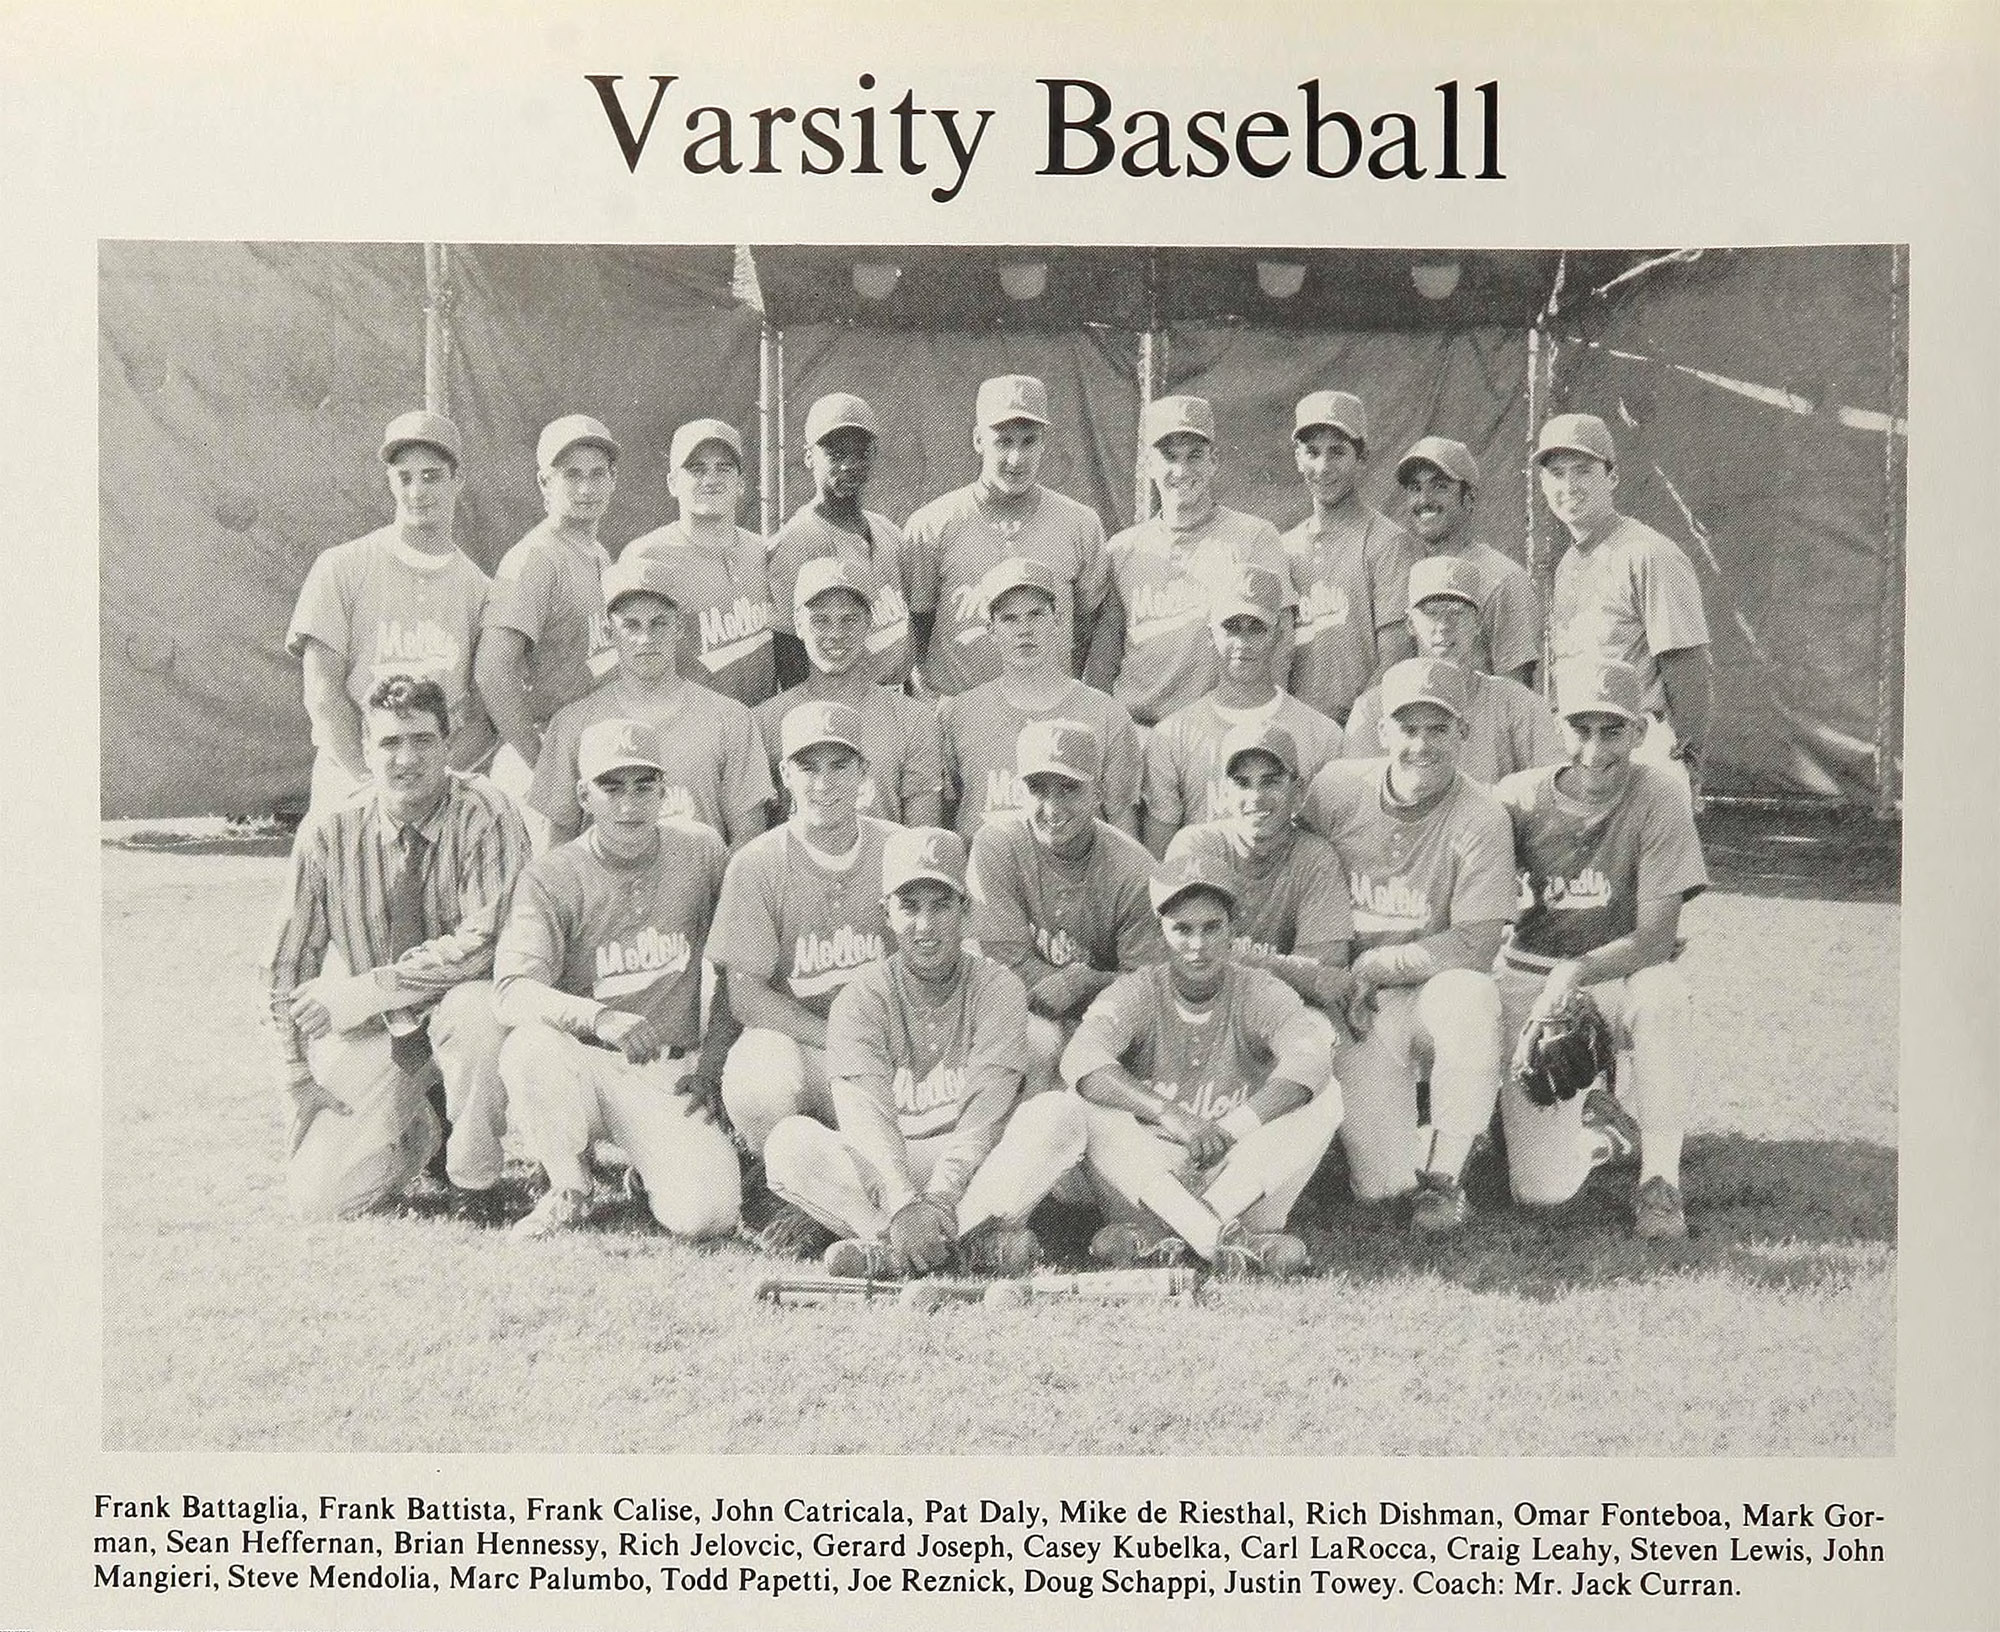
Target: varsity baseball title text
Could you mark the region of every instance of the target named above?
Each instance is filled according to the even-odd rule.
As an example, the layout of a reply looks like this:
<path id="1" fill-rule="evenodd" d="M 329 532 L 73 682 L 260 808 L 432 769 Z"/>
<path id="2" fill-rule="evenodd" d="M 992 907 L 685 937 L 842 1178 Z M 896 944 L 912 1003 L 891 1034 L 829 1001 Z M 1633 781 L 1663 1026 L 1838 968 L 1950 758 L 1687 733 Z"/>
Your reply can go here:
<path id="1" fill-rule="evenodd" d="M 1037 175 L 1078 177 L 1120 172 L 1132 178 L 1216 179 L 1235 171 L 1262 181 L 1294 169 L 1321 180 L 1500 180 L 1500 82 L 1489 79 L 1462 98 L 1457 78 L 1435 86 L 1436 102 L 1424 111 L 1349 111 L 1314 76 L 1299 83 L 1289 112 L 1265 108 L 1238 115 L 1215 107 L 1175 113 L 1146 107 L 1123 113 L 1105 86 L 1085 78 L 1041 78 L 1045 140 Z M 887 106 L 773 105 L 739 111 L 709 103 L 697 104 L 678 74 L 654 73 L 628 87 L 619 73 L 587 74 L 626 166 L 635 174 L 648 158 L 694 175 L 950 175 L 928 193 L 940 205 L 959 198 L 998 109 L 924 108 L 912 87 Z M 863 93 L 877 91 L 876 75 L 862 72 L 856 84 Z"/>

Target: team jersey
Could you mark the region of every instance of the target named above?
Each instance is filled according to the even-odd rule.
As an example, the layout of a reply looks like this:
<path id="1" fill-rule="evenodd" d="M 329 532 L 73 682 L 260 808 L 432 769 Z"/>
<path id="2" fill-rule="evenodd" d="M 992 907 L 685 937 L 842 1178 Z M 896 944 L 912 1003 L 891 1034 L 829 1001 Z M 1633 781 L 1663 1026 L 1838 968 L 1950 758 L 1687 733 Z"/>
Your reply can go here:
<path id="1" fill-rule="evenodd" d="M 1275 528 L 1262 519 L 1218 506 L 1199 526 L 1177 533 L 1156 516 L 1118 533 L 1107 546 L 1111 574 L 1125 613 L 1123 652 L 1112 693 L 1136 722 L 1150 726 L 1214 689 L 1221 665 L 1208 630 L 1207 613 L 1211 591 L 1226 581 L 1234 567 L 1250 563 L 1274 573 L 1285 586 L 1284 606 L 1297 605 L 1284 551 Z"/>
<path id="2" fill-rule="evenodd" d="M 968 843 L 990 817 L 1025 807 L 1026 791 L 1015 771 L 1015 747 L 1020 730 L 1031 721 L 1073 719 L 1090 728 L 1101 745 L 1100 812 L 1110 818 L 1132 808 L 1140 798 L 1143 758 L 1138 734 L 1125 707 L 1111 697 L 1077 681 L 1052 708 L 1030 711 L 1008 702 L 995 679 L 939 703 L 946 778 L 958 801 L 953 825 Z"/>
<path id="3" fill-rule="evenodd" d="M 1489 786 L 1518 771 L 1565 762 L 1566 757 L 1558 726 L 1549 707 L 1533 692 L 1505 676 L 1467 671 L 1467 737 L 1460 751 L 1458 769 L 1476 783 Z M 1349 717 L 1343 752 L 1348 759 L 1377 758 L 1384 752 L 1380 735 L 1381 701 L 1379 687 L 1372 687 L 1357 700 Z"/>
<path id="4" fill-rule="evenodd" d="M 1645 689 L 1645 707 L 1654 714 L 1666 714 L 1666 693 L 1655 662 L 1657 654 L 1706 645 L 1709 640 L 1699 581 L 1688 557 L 1672 540 L 1630 517 L 1620 516 L 1607 534 L 1588 550 L 1573 543 L 1557 563 L 1553 581 L 1552 650 L 1556 662 L 1573 657 L 1620 660 L 1637 668 Z"/>
<path id="5" fill-rule="evenodd" d="M 1164 957 L 1164 946 L 1146 889 L 1154 866 L 1145 846 L 1102 821 L 1096 822 L 1092 849 L 1078 864 L 1061 864 L 1035 840 L 1024 812 L 998 815 L 981 827 L 971 845 L 969 879 L 972 904 L 970 933 L 989 953 L 1017 970 L 1038 963 L 1054 971 L 1076 963 L 1103 972 L 1133 969 Z"/>
<path id="6" fill-rule="evenodd" d="M 1539 594 L 1526 570 L 1516 561 L 1476 539 L 1464 549 L 1439 552 L 1453 555 L 1473 566 L 1480 579 L 1479 631 L 1473 662 L 1481 672 L 1505 676 L 1529 662 L 1540 663 L 1542 652 L 1543 619 Z"/>
<path id="7" fill-rule="evenodd" d="M 884 957 L 889 933 L 882 901 L 882 848 L 892 824 L 862 816 L 856 859 L 838 871 L 827 868 L 810 852 L 791 823 L 754 838 L 733 856 L 724 878 L 708 951 L 716 965 L 778 985 L 819 1017 L 827 1017 L 837 991 L 865 967 Z"/>
<path id="8" fill-rule="evenodd" d="M 1380 662 L 1379 633 L 1403 625 L 1407 612 L 1407 582 L 1410 566 L 1422 556 L 1421 546 L 1408 533 L 1372 508 L 1357 505 L 1351 514 L 1340 514 L 1324 525 L 1311 516 L 1283 536 L 1282 545 L 1298 607 L 1290 690 L 1307 705 L 1343 723 L 1354 701 L 1374 677 Z"/>
<path id="9" fill-rule="evenodd" d="M 496 1000 L 504 1011 L 533 1007 L 541 1018 L 589 1041 L 601 1006 L 636 1014 L 658 1024 L 668 1045 L 691 1051 L 700 1041 L 701 958 L 727 862 L 727 850 L 712 828 L 689 822 L 661 822 L 659 849 L 651 860 L 621 866 L 601 857 L 589 834 L 559 846 L 529 864 L 517 886 L 495 957 Z M 511 986 L 521 980 L 550 990 L 517 997 Z"/>
<path id="10" fill-rule="evenodd" d="M 777 684 L 771 630 L 772 608 L 766 549 L 763 538 L 738 527 L 733 546 L 719 550 L 693 540 L 684 523 L 678 520 L 633 539 L 624 551 L 657 555 L 671 561 L 682 595 L 683 629 L 679 673 L 753 708 L 772 696 Z"/>
<path id="11" fill-rule="evenodd" d="M 1330 1078 L 1331 1058 L 1323 1029 L 1312 1021 L 1302 1000 L 1290 987 L 1268 972 L 1233 964 L 1225 969 L 1221 988 L 1209 1002 L 1196 1008 L 1174 995 L 1168 967 L 1160 965 L 1120 977 L 1091 1004 L 1063 1056 L 1059 1069 L 1071 1087 L 1106 1065 L 1120 1064 L 1153 1090 L 1195 1116 L 1215 1120 L 1242 1105 L 1273 1076 L 1301 1084 L 1317 1096 Z"/>
<path id="12" fill-rule="evenodd" d="M 1213 820 L 1233 813 L 1232 789 L 1220 762 L 1221 743 L 1233 726 L 1247 721 L 1272 720 L 1290 731 L 1299 753 L 1299 780 L 1309 783 L 1319 768 L 1340 755 L 1344 733 L 1333 721 L 1282 691 L 1268 705 L 1247 709 L 1224 709 L 1210 694 L 1162 721 L 1147 738 L 1143 800 L 1148 819 L 1175 827 Z"/>
<path id="13" fill-rule="evenodd" d="M 681 684 L 663 706 L 628 688 L 618 677 L 561 710 L 549 724 L 527 800 L 562 833 L 574 833 L 583 819 L 576 797 L 578 743 L 587 727 L 605 720 L 631 718 L 653 726 L 658 733 L 666 782 L 663 815 L 704 823 L 722 833 L 728 821 L 757 809 L 774 796 L 766 752 L 750 713 L 741 703 L 690 683 Z"/>
<path id="14" fill-rule="evenodd" d="M 1639 904 L 1675 896 L 1689 900 L 1708 886 L 1699 837 L 1684 788 L 1669 772 L 1634 762 L 1620 797 L 1609 807 L 1589 806 L 1564 794 L 1557 785 L 1558 767 L 1527 771 L 1506 779 L 1494 792 L 1511 819 L 1520 886 L 1520 914 L 1505 956 L 1529 968 L 1579 956 L 1635 931 Z"/>
<path id="15" fill-rule="evenodd" d="M 978 587 L 983 576 L 1003 559 L 1026 556 L 1050 566 L 1058 588 L 1057 613 L 1065 665 L 1073 648 L 1077 605 L 1088 615 L 1102 599 L 1110 577 L 1102 522 L 1093 508 L 1037 484 L 1023 513 L 1004 523 L 980 503 L 977 486 L 968 486 L 932 500 L 910 516 L 903 529 L 909 571 L 911 611 L 938 614 L 922 669 L 926 685 L 935 696 L 955 696 L 997 676 L 1001 665 L 987 632 L 987 609 L 979 602 Z"/>
<path id="16" fill-rule="evenodd" d="M 1325 767 L 1311 785 L 1300 814 L 1301 822 L 1330 842 L 1340 858 L 1349 882 L 1357 951 L 1423 939 L 1460 924 L 1510 921 L 1515 907 L 1512 835 L 1506 814 L 1492 794 L 1459 773 L 1441 795 L 1412 810 L 1399 809 L 1388 800 L 1388 759 L 1336 762 Z"/>
<path id="17" fill-rule="evenodd" d="M 873 542 L 831 524 L 810 503 L 800 508 L 772 539 L 768 563 L 774 630 L 797 636 L 794 589 L 800 567 L 808 560 L 825 557 L 844 557 L 872 580 L 871 629 L 865 640 L 873 679 L 886 684 L 901 685 L 909 675 L 914 655 L 909 619 L 910 601 L 909 571 L 902 534 L 892 522 L 873 511 L 863 511 Z"/>
<path id="18" fill-rule="evenodd" d="M 1169 844 L 1164 859 L 1169 865 L 1188 855 L 1214 860 L 1231 870 L 1239 896 L 1232 918 L 1234 945 L 1240 957 L 1290 956 L 1299 947 L 1351 941 L 1355 930 L 1347 879 L 1338 854 L 1327 841 L 1303 829 L 1293 828 L 1281 853 L 1261 858 L 1248 857 L 1232 838 L 1233 823 L 1224 821 L 1182 828 Z"/>
<path id="19" fill-rule="evenodd" d="M 484 720 L 472 687 L 473 654 L 490 583 L 484 572 L 459 549 L 430 556 L 403 543 L 393 525 L 321 552 L 307 573 L 286 636 L 286 650 L 300 656 L 308 639 L 319 641 L 341 659 L 346 669 L 345 692 L 364 716 L 367 696 L 380 681 L 400 673 L 435 681 L 444 690 L 454 740 Z"/>
<path id="20" fill-rule="evenodd" d="M 935 705 L 884 686 L 864 684 L 859 697 L 837 697 L 855 707 L 862 717 L 861 748 L 869 764 L 869 777 L 862 787 L 858 807 L 863 814 L 902 824 L 907 802 L 943 788 L 943 753 Z M 802 703 L 833 695 L 816 689 L 810 680 L 762 703 L 752 712 L 766 750 L 770 774 L 779 787 L 779 796 L 790 806 L 778 774 L 782 722 L 786 714 Z"/>
<path id="21" fill-rule="evenodd" d="M 614 670 L 616 660 L 602 606 L 600 578 L 611 559 L 601 545 L 581 546 L 566 542 L 546 519 L 533 528 L 501 558 L 483 612 L 482 627 L 515 629 L 532 644 L 526 660 L 526 705 L 529 717 L 537 726 L 547 723 L 563 706 L 583 696 Z"/>

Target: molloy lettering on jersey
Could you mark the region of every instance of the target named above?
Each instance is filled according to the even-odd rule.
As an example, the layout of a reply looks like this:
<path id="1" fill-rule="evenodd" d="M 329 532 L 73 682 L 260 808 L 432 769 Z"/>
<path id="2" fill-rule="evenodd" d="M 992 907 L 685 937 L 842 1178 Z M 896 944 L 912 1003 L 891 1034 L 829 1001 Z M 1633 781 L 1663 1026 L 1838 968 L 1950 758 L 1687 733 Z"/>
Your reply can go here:
<path id="1" fill-rule="evenodd" d="M 1225 1091 L 1212 1081 L 1204 1081 L 1187 1090 L 1177 1083 L 1156 1081 L 1152 1085 L 1155 1091 L 1195 1115 L 1210 1120 L 1218 1119 L 1248 1100 L 1250 1096 L 1249 1086 L 1243 1083 Z"/>
<path id="2" fill-rule="evenodd" d="M 602 678 L 612 672 L 617 663 L 617 653 L 610 636 L 608 616 L 599 613 L 588 618 L 588 642 L 587 665 L 593 677 Z"/>
<path id="3" fill-rule="evenodd" d="M 988 815 L 1021 808 L 1027 803 L 1026 786 L 1012 769 L 992 768 L 987 772 L 987 789 L 984 810 Z"/>
<path id="4" fill-rule="evenodd" d="M 1333 582 L 1314 583 L 1301 597 L 1297 615 L 1297 642 L 1304 643 L 1332 630 L 1345 627 L 1350 611 L 1350 600 L 1344 588 Z"/>
<path id="5" fill-rule="evenodd" d="M 596 950 L 593 995 L 599 1002 L 643 990 L 665 977 L 686 971 L 692 959 L 691 939 L 685 931 L 663 933 L 648 925 L 627 943 L 614 940 L 601 943 Z"/>
<path id="6" fill-rule="evenodd" d="M 1546 902 L 1551 911 L 1583 911 L 1604 909 L 1611 904 L 1612 886 L 1607 876 L 1593 867 L 1587 867 L 1573 879 L 1551 877 L 1545 882 Z"/>
<path id="7" fill-rule="evenodd" d="M 1268 957 L 1282 956 L 1277 946 L 1257 940 L 1247 935 L 1238 934 L 1232 937 L 1232 947 L 1238 958 L 1253 955 Z"/>
<path id="8" fill-rule="evenodd" d="M 885 584 L 877 590 L 871 604 L 871 631 L 865 643 L 868 652 L 876 654 L 890 649 L 907 635 L 908 608 L 906 599 L 900 587 L 893 584 Z"/>
<path id="9" fill-rule="evenodd" d="M 975 583 L 956 584 L 950 592 L 950 617 L 957 627 L 953 638 L 958 644 L 969 645 L 986 635 L 986 609 L 979 597 L 979 585 Z"/>
<path id="10" fill-rule="evenodd" d="M 713 674 L 770 644 L 769 624 L 771 615 L 770 605 L 739 595 L 731 608 L 711 607 L 701 611 L 698 621 L 702 664 Z"/>
<path id="11" fill-rule="evenodd" d="M 1031 929 L 1040 959 L 1054 968 L 1061 968 L 1073 963 L 1087 962 L 1087 954 L 1084 948 L 1074 941 L 1065 929 L 1057 929 L 1052 935 L 1039 924 Z"/>
<path id="12" fill-rule="evenodd" d="M 1160 584 L 1146 584 L 1137 591 L 1129 614 L 1128 640 L 1133 643 L 1143 643 L 1195 625 L 1204 618 L 1207 596 L 1206 586 L 1190 574 L 1180 574 Z"/>
<path id="13" fill-rule="evenodd" d="M 803 934 L 796 939 L 793 966 L 787 982 L 796 996 L 810 996 L 842 986 L 861 968 L 880 959 L 884 953 L 884 940 L 879 932 L 859 930 L 844 924 L 829 934 Z"/>
<path id="14" fill-rule="evenodd" d="M 1377 933 L 1423 929 L 1431 920 L 1431 909 L 1427 895 L 1410 887 L 1407 881 L 1399 877 L 1377 884 L 1366 873 L 1354 872 L 1349 876 L 1355 928 L 1358 933 Z"/>
<path id="15" fill-rule="evenodd" d="M 892 1090 L 900 1131 L 905 1138 L 926 1137 L 952 1126 L 957 1120 L 957 1109 L 965 1094 L 967 1075 L 965 1067 L 940 1064 L 919 1081 L 907 1065 L 897 1065 L 892 1081 Z"/>
<path id="16" fill-rule="evenodd" d="M 415 664 L 432 669 L 455 669 L 461 652 L 459 643 L 447 630 L 431 619 L 423 619 L 408 625 L 397 619 L 385 619 L 378 623 L 374 662 L 377 668 L 396 662 Z"/>

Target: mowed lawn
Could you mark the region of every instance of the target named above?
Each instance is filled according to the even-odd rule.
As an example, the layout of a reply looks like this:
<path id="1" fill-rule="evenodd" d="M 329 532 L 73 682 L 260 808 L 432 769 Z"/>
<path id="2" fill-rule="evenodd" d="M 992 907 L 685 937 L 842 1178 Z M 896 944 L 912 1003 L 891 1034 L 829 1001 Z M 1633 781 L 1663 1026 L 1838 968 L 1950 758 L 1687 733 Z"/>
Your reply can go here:
<path id="1" fill-rule="evenodd" d="M 272 855 L 158 853 L 106 847 L 104 1433 L 107 1450 L 244 1450 L 1566 1455 L 1881 1455 L 1893 1452 L 1898 906 L 1714 892 L 1689 910 L 1686 966 L 1704 1017 L 1685 1187 L 1694 1238 L 1683 1247 L 1645 1248 L 1625 1237 L 1630 1180 L 1603 1174 L 1562 1216 L 1526 1217 L 1504 1206 L 1504 1178 L 1490 1165 L 1471 1176 L 1478 1221 L 1441 1250 L 1414 1247 L 1400 1219 L 1354 1208 L 1332 1162 L 1299 1208 L 1325 1273 L 1293 1286 L 1228 1286 L 1211 1305 L 960 1307 L 926 1315 L 888 1305 L 776 1309 L 753 1302 L 753 1287 L 780 1267 L 735 1243 L 693 1250 L 619 1206 L 593 1233 L 541 1243 L 410 1210 L 345 1225 L 295 1226 L 282 1208 L 280 1114 L 257 1010 L 255 968 L 285 864 Z M 1053 1243 L 1073 1252 L 1080 1222 L 1049 1214 Z M 509 1167 L 510 1212 L 526 1208 L 529 1169 Z"/>

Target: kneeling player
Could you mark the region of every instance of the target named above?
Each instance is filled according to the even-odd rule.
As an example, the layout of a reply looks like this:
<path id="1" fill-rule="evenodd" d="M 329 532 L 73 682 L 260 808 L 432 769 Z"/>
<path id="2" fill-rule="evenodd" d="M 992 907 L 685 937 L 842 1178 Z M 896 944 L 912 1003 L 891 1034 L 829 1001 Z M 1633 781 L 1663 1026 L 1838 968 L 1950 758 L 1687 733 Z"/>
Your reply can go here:
<path id="1" fill-rule="evenodd" d="M 1192 856 L 1163 871 L 1149 886 L 1168 951 L 1168 962 L 1122 977 L 1092 1004 L 1062 1059 L 1062 1073 L 1087 1103 L 1087 1164 L 1110 1220 L 1091 1243 L 1092 1256 L 1120 1266 L 1148 1256 L 1172 1260 L 1186 1246 L 1226 1275 L 1301 1273 L 1308 1263 L 1303 1243 L 1282 1231 L 1292 1205 L 1319 1164 L 1340 1123 L 1343 1099 L 1331 1075 L 1332 1028 L 1277 977 L 1236 963 L 1231 952 L 1237 885 L 1230 869 Z"/>
<path id="2" fill-rule="evenodd" d="M 965 849 L 957 835 L 934 827 L 893 832 L 885 842 L 881 873 L 885 908 L 898 951 L 861 972 L 835 999 L 829 1019 L 826 1056 L 839 1131 L 801 1115 L 778 1124 L 765 1149 L 771 1191 L 842 1236 L 825 1253 L 831 1273 L 861 1277 L 901 1276 L 954 1267 L 973 1274 L 1018 1274 L 1034 1265 L 1039 1246 L 1022 1221 L 1085 1152 L 1084 1109 L 1068 1094 L 1041 1094 L 1019 1104 L 1025 1053 L 1027 990 L 1007 969 L 961 947 L 966 907 Z"/>
<path id="3" fill-rule="evenodd" d="M 1553 1014 L 1573 991 L 1587 988 L 1631 1057 L 1631 1096 L 1640 1131 L 1640 1177 L 1634 1229 L 1642 1239 L 1679 1239 L 1687 1234 L 1678 1173 L 1690 1074 L 1691 993 L 1674 963 L 1681 906 L 1708 885 L 1698 834 L 1681 783 L 1669 771 L 1632 761 L 1646 726 L 1640 673 L 1625 663 L 1572 658 L 1558 665 L 1555 678 L 1569 763 L 1510 776 L 1494 790 L 1512 818 L 1516 860 L 1524 883 L 1522 913 L 1500 965 L 1504 1036 L 1519 1037 L 1528 1021 Z M 1519 1202 L 1549 1206 L 1569 1199 L 1611 1150 L 1584 1122 L 1585 1094 L 1544 1108 L 1531 1104 L 1511 1075 L 1501 1098 L 1513 1194 Z"/>
<path id="4" fill-rule="evenodd" d="M 551 1189 L 515 1232 L 534 1237 L 585 1223 L 593 1202 L 588 1152 L 600 1136 L 618 1144 L 642 1182 L 654 1217 L 674 1234 L 707 1238 L 733 1229 L 739 1206 L 738 1164 L 711 1094 L 693 1088 L 703 948 L 727 859 L 723 841 L 706 823 L 660 819 L 666 779 L 656 732 L 643 722 L 619 719 L 590 725 L 579 740 L 577 801 L 591 823 L 583 835 L 536 859 L 522 875 L 496 955 L 496 1013 L 509 1030 L 498 1062 L 513 1121 L 549 1177 Z"/>

